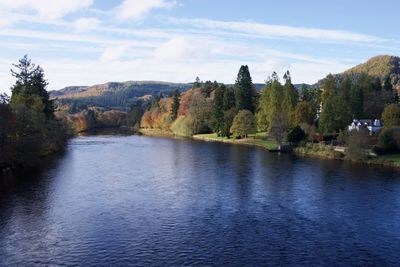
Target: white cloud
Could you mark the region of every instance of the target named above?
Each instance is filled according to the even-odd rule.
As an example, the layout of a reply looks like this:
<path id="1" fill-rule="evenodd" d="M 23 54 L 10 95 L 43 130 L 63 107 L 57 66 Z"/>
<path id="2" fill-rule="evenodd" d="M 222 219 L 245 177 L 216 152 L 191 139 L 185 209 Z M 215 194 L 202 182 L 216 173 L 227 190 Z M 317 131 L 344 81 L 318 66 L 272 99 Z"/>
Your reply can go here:
<path id="1" fill-rule="evenodd" d="M 125 45 L 134 46 L 146 48 L 152 48 L 157 47 L 158 44 L 153 41 L 143 40 L 123 40 L 115 38 L 105 38 L 83 34 L 76 34 L 52 32 L 40 31 L 27 30 L 11 29 L 4 29 L 0 32 L 0 36 L 6 36 L 19 37 L 27 39 L 29 38 L 34 39 L 40 39 L 50 41 L 55 41 L 71 43 L 71 42 L 80 43 L 87 43 L 97 45 L 118 45 L 116 46 Z"/>
<path id="2" fill-rule="evenodd" d="M 211 50 L 207 48 L 207 44 L 203 44 L 201 40 L 197 40 L 189 39 L 182 37 L 176 37 L 169 40 L 158 47 L 154 52 L 154 57 L 159 60 L 180 60 L 191 61 L 195 59 L 199 60 L 200 59 L 204 59 L 208 57 Z"/>
<path id="3" fill-rule="evenodd" d="M 174 18 L 169 20 L 179 24 L 188 24 L 195 27 L 216 30 L 221 30 L 233 33 L 241 33 L 253 35 L 257 37 L 276 38 L 289 38 L 308 39 L 324 41 L 345 42 L 374 42 L 385 41 L 377 37 L 346 31 L 334 30 L 330 30 L 314 28 L 295 27 L 291 26 L 274 25 L 250 22 L 228 21 L 222 21 L 203 19 L 178 19 Z"/>
<path id="4" fill-rule="evenodd" d="M 125 55 L 125 58 L 129 47 L 125 46 L 113 46 L 111 47 L 107 47 L 103 52 L 100 58 L 100 61 L 104 63 L 112 62 L 118 60 L 122 59 Z"/>
<path id="5" fill-rule="evenodd" d="M 12 11 L 16 12 L 25 11 L 34 11 L 36 14 L 45 19 L 56 19 L 61 18 L 65 15 L 69 13 L 75 12 L 90 7 L 93 3 L 94 0 L 30 0 L 0 0 L 0 8 L 4 10 Z"/>
<path id="6" fill-rule="evenodd" d="M 87 18 L 80 18 L 76 20 L 73 24 L 75 29 L 80 32 L 89 31 L 97 28 L 100 26 L 100 22 L 98 19 L 89 17 Z"/>
<path id="7" fill-rule="evenodd" d="M 141 19 L 147 16 L 152 10 L 157 9 L 166 9 L 171 8 L 176 5 L 176 1 L 158 0 L 125 0 L 121 5 L 116 8 L 116 11 L 119 18 L 124 20 L 129 19 Z"/>

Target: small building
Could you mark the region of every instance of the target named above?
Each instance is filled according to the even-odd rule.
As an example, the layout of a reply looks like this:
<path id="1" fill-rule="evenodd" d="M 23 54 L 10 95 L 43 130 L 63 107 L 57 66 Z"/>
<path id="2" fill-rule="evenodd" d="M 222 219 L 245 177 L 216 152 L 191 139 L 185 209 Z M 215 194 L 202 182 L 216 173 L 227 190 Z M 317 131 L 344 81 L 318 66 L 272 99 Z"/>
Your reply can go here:
<path id="1" fill-rule="evenodd" d="M 379 119 L 366 119 L 360 120 L 354 119 L 352 123 L 348 126 L 348 130 L 351 131 L 361 131 L 359 130 L 363 127 L 366 127 L 369 131 L 371 135 L 374 134 L 380 130 L 383 126 L 383 125 Z"/>

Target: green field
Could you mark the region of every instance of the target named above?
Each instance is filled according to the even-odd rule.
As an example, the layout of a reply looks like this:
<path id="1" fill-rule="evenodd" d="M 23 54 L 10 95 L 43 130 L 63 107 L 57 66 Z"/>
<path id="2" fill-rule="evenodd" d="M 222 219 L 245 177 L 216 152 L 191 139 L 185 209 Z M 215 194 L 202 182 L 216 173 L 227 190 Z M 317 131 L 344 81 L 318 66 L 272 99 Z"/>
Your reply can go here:
<path id="1" fill-rule="evenodd" d="M 387 155 L 384 155 L 379 157 L 385 160 L 393 162 L 400 163 L 400 154 L 391 154 Z"/>
<path id="2" fill-rule="evenodd" d="M 247 139 L 238 139 L 222 137 L 218 137 L 217 134 L 213 133 L 214 134 L 200 134 L 193 136 L 193 138 L 198 139 L 209 141 L 216 141 L 230 143 L 238 144 L 242 144 L 258 146 L 268 149 L 276 149 L 278 145 L 275 141 L 262 139 L 265 135 L 265 133 L 258 133 L 250 135 Z"/>

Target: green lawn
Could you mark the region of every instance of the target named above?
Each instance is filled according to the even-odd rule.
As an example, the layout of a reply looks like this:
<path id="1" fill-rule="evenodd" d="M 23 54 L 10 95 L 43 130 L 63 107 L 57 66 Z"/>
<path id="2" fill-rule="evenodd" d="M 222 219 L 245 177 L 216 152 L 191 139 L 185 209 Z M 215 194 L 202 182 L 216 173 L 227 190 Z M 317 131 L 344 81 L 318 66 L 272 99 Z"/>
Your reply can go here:
<path id="1" fill-rule="evenodd" d="M 267 149 L 274 149 L 278 146 L 276 142 L 271 140 L 265 140 L 260 138 L 265 137 L 265 132 L 260 132 L 262 133 L 258 133 L 250 135 L 247 139 L 237 139 L 231 138 L 229 139 L 225 137 L 218 137 L 216 133 L 208 134 L 201 134 L 193 136 L 196 138 L 205 139 L 233 143 L 237 144 L 241 144 L 254 145 L 263 147 Z"/>
<path id="2" fill-rule="evenodd" d="M 225 137 L 218 137 L 216 133 L 213 133 L 209 134 L 198 134 L 194 136 L 208 138 L 210 139 L 221 140 L 227 140 L 227 138 Z"/>
<path id="3" fill-rule="evenodd" d="M 400 154 L 388 154 L 390 155 L 385 155 L 379 157 L 389 161 L 400 163 Z"/>
<path id="4" fill-rule="evenodd" d="M 275 141 L 270 140 L 254 139 L 248 139 L 243 141 L 244 143 L 253 144 L 259 146 L 265 147 L 267 149 L 275 149 L 279 146 L 278 145 Z"/>

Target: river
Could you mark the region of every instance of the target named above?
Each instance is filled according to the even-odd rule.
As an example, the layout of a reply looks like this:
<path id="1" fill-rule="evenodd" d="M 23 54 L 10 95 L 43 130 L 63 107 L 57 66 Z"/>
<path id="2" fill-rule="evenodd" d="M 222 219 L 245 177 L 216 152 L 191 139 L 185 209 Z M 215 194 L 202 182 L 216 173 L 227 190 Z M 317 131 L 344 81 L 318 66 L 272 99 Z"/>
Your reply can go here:
<path id="1" fill-rule="evenodd" d="M 394 266 L 400 264 L 400 172 L 387 168 L 342 162 L 298 157 L 270 153 L 260 148 L 218 143 L 210 143 L 185 139 L 154 138 L 141 136 L 99 136 L 79 136 L 70 141 L 65 153 L 35 169 L 0 178 L 0 266 L 63 265 L 174 266 L 213 265 L 218 266 L 329 265 L 363 265 Z"/>

